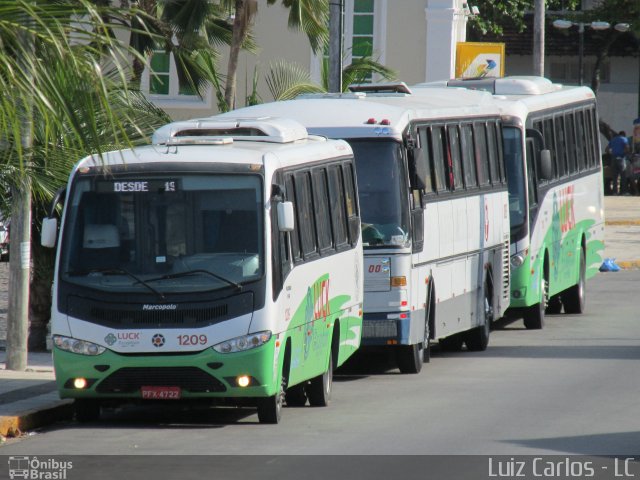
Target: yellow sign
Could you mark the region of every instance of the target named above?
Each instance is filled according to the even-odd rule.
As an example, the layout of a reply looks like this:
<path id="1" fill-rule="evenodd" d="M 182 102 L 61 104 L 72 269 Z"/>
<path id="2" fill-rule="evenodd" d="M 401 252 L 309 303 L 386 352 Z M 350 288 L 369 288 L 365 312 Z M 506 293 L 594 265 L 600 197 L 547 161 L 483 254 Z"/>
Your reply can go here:
<path id="1" fill-rule="evenodd" d="M 456 69 L 455 74 L 456 78 L 469 78 L 500 77 L 504 76 L 505 44 L 501 43 L 469 42 L 459 42 L 456 46 Z"/>

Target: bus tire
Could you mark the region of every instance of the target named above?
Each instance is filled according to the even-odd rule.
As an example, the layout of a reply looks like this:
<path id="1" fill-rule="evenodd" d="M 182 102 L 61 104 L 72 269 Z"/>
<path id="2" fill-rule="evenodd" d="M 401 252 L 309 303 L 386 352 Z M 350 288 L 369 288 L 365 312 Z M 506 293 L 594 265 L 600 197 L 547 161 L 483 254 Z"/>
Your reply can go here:
<path id="1" fill-rule="evenodd" d="M 75 417 L 78 422 L 83 423 L 99 420 L 101 411 L 101 406 L 99 401 L 94 399 L 76 399 L 74 402 L 74 409 Z"/>
<path id="2" fill-rule="evenodd" d="M 288 388 L 285 393 L 285 401 L 288 407 L 304 407 L 307 401 L 307 397 L 305 391 L 305 382 L 304 382 Z"/>
<path id="3" fill-rule="evenodd" d="M 418 344 L 408 345 L 401 345 L 397 347 L 396 354 L 396 359 L 398 367 L 401 373 L 406 374 L 416 374 L 421 371 L 424 358 L 423 355 L 423 346 L 419 342 Z"/>
<path id="4" fill-rule="evenodd" d="M 282 410 L 284 399 L 284 392 L 282 383 L 278 392 L 272 396 L 264 398 L 259 398 L 257 404 L 257 410 L 259 422 L 265 424 L 276 424 L 280 422 L 281 418 Z"/>
<path id="5" fill-rule="evenodd" d="M 329 357 L 329 362 L 327 370 L 322 374 L 311 379 L 305 388 L 306 394 L 310 405 L 314 407 L 324 407 L 329 405 L 332 391 L 333 369 L 333 352 L 330 352 Z"/>
<path id="6" fill-rule="evenodd" d="M 541 297 L 540 302 L 531 306 L 525 311 L 523 321 L 524 319 L 524 325 L 526 329 L 542 329 L 544 325 L 545 311 L 547 302 L 548 282 L 547 280 L 543 275 L 540 287 L 541 291 Z"/>
<path id="7" fill-rule="evenodd" d="M 471 330 L 465 334 L 465 341 L 468 351 L 485 351 L 489 343 L 490 332 L 493 315 L 493 291 L 488 281 L 485 281 L 484 288 L 484 304 L 483 308 L 484 312 L 484 320 L 483 324 Z"/>
<path id="8" fill-rule="evenodd" d="M 570 314 L 582 314 L 585 310 L 585 305 L 586 301 L 585 288 L 586 264 L 585 252 L 582 248 L 580 253 L 579 274 L 578 283 L 565 291 L 562 295 L 565 313 Z"/>

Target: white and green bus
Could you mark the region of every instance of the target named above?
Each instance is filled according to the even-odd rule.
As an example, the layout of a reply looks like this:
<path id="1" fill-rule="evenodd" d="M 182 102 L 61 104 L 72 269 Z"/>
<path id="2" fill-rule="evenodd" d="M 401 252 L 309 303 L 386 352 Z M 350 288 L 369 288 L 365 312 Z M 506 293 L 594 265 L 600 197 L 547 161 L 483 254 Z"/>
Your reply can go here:
<path id="1" fill-rule="evenodd" d="M 430 340 L 437 340 L 446 350 L 460 350 L 465 343 L 469 350 L 487 349 L 492 321 L 503 316 L 509 302 L 509 223 L 506 173 L 503 162 L 500 113 L 488 92 L 458 91 L 442 88 L 414 94 L 403 84 L 362 85 L 350 93 L 304 96 L 298 99 L 247 107 L 224 115 L 258 118 L 264 116 L 293 118 L 305 125 L 310 132 L 348 141 L 354 151 L 363 229 L 365 296 L 362 346 L 393 349 L 401 373 L 418 373 L 429 358 Z"/>
<path id="2" fill-rule="evenodd" d="M 507 77 L 499 79 L 461 80 L 447 82 L 451 86 L 486 90 L 492 93 L 503 118 L 504 153 L 508 177 L 511 232 L 511 296 L 508 316 L 523 318 L 527 329 L 541 329 L 544 324 L 545 313 L 579 314 L 585 310 L 585 280 L 596 274 L 603 260 L 604 242 L 604 202 L 596 101 L 594 93 L 588 87 L 562 86 L 541 77 Z"/>
<path id="3" fill-rule="evenodd" d="M 61 398 L 75 398 L 79 420 L 98 418 L 101 406 L 132 401 L 205 400 L 214 403 L 256 406 L 261 423 L 278 423 L 283 404 L 327 406 L 331 393 L 333 369 L 345 362 L 361 345 L 363 293 L 362 242 L 353 155 L 348 143 L 309 135 L 303 126 L 289 119 L 263 120 L 188 121 L 172 123 L 156 131 L 152 145 L 85 158 L 74 168 L 67 187 L 59 235 L 53 294 L 52 325 L 54 368 Z M 43 223 L 43 245 L 54 246 L 58 221 L 53 214 Z"/>

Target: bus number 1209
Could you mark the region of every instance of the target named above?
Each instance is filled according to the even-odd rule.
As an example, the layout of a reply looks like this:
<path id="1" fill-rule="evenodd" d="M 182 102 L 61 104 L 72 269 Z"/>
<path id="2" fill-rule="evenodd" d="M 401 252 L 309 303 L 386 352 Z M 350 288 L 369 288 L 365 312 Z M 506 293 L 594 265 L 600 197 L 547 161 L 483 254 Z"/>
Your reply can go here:
<path id="1" fill-rule="evenodd" d="M 207 343 L 207 336 L 203 334 L 199 335 L 181 335 L 177 336 L 179 345 L 183 346 L 206 345 Z"/>

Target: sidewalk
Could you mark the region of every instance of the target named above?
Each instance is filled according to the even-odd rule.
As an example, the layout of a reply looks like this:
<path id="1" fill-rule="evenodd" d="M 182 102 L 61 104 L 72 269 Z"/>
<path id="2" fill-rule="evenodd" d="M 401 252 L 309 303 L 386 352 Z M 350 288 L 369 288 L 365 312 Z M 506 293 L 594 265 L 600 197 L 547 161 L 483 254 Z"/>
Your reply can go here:
<path id="1" fill-rule="evenodd" d="M 70 418 L 72 414 L 72 402 L 68 400 L 61 400 L 57 392 L 52 362 L 51 353 L 28 353 L 28 369 L 22 373 L 5 369 L 6 354 L 5 350 L 0 350 L 0 446 L 4 437 L 19 436 L 22 432 L 66 418 Z"/>
<path id="2" fill-rule="evenodd" d="M 24 373 L 5 370 L 5 341 L 0 339 L 0 445 L 4 436 L 14 436 L 31 429 L 52 423 L 63 418 L 69 419 L 72 415 L 72 402 L 68 400 L 60 400 L 56 390 L 51 353 L 30 353 L 28 359 L 28 369 Z M 640 268 L 640 196 L 605 197 L 606 226 L 605 231 L 605 257 L 616 259 L 616 263 L 622 268 Z M 0 306 L 0 333 L 6 330 L 6 304 Z M 0 304 L 4 296 L 6 303 L 6 284 L 0 282 L 0 298 Z M 6 264 L 0 264 L 0 268 L 6 269 Z"/>

